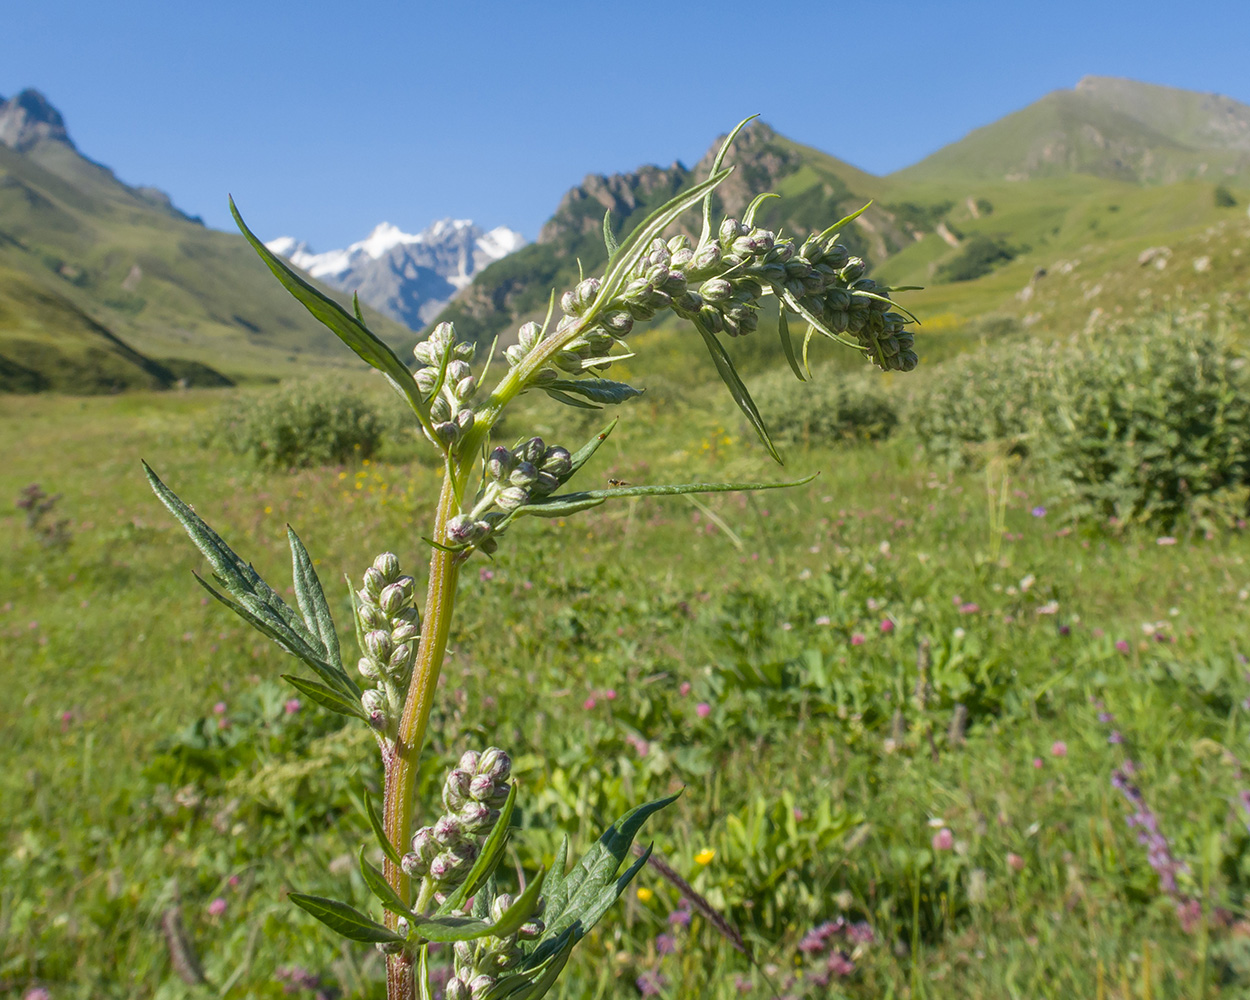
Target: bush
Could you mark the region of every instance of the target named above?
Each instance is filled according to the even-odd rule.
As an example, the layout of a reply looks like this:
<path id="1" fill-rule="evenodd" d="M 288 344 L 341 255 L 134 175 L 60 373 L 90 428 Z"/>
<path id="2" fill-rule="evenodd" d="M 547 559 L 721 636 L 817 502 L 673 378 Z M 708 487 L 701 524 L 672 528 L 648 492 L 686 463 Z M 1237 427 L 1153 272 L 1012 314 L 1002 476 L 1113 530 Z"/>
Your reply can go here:
<path id="1" fill-rule="evenodd" d="M 1207 514 L 1241 495 L 1240 488 L 1250 483 L 1250 380 L 1245 361 L 1214 333 L 1175 330 L 1170 324 L 1158 323 L 1140 329 L 1072 344 L 1003 348 L 947 364 L 917 398 L 911 420 L 927 451 L 957 463 L 966 462 L 976 445 L 996 440 L 1021 453 L 1034 452 L 1074 500 L 1076 514 L 1150 524 L 1167 530 L 1185 513 Z"/>
<path id="2" fill-rule="evenodd" d="M 854 376 L 837 375 L 830 371 L 825 372 L 799 394 L 793 373 L 786 367 L 759 379 L 753 397 L 772 435 L 780 443 L 818 444 L 838 441 L 860 442 L 884 439 L 891 435 L 900 421 L 894 404 L 881 388 L 879 378 L 870 383 Z"/>
<path id="3" fill-rule="evenodd" d="M 987 274 L 1000 264 L 1008 262 L 1015 258 L 1019 251 L 1000 239 L 978 234 L 967 241 L 952 258 L 938 267 L 934 275 L 940 282 L 952 282 L 969 281 Z"/>
<path id="4" fill-rule="evenodd" d="M 1219 185 L 1214 189 L 1213 196 L 1214 205 L 1218 208 L 1235 207 L 1238 202 L 1229 189 L 1223 185 Z"/>
<path id="5" fill-rule="evenodd" d="M 297 382 L 284 387 L 241 409 L 233 404 L 219 422 L 214 437 L 236 453 L 250 456 L 258 465 L 284 469 L 341 463 L 371 457 L 379 445 L 385 428 L 384 421 L 370 404 L 353 392 L 328 382 Z"/>

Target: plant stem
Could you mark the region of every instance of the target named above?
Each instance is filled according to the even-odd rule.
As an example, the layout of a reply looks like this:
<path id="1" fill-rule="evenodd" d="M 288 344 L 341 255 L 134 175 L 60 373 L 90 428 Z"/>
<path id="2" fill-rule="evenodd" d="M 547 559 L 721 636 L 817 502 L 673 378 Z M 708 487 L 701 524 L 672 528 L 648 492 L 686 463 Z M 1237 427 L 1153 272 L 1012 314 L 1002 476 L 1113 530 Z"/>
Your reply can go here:
<path id="1" fill-rule="evenodd" d="M 388 840 L 402 854 L 411 840 L 419 759 L 445 653 L 454 607 L 461 555 L 434 547 L 431 557 L 425 610 L 411 684 L 393 749 L 385 759 L 384 826 Z M 411 1000 L 416 996 L 412 956 L 401 954 L 388 957 L 387 1000 Z M 449 473 L 445 478 L 439 500 L 432 538 L 444 540 L 446 524 L 456 510 L 454 477 Z M 404 901 L 412 901 L 410 880 L 400 867 L 387 860 L 384 867 L 386 879 Z M 388 912 L 386 918 L 388 926 L 394 927 L 397 917 Z"/>

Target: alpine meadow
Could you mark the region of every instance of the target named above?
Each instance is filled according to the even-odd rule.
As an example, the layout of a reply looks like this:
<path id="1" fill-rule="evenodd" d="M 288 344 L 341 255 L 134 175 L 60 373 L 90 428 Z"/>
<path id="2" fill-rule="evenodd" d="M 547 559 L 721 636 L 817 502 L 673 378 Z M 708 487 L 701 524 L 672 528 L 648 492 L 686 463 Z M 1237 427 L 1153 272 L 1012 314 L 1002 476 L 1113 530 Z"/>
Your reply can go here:
<path id="1" fill-rule="evenodd" d="M 450 216 L 411 234 L 386 222 L 341 251 L 253 233 L 247 198 L 229 201 L 236 232 L 211 230 L 155 188 L 130 186 L 77 148 L 58 109 L 35 89 L 0 101 L 0 595 L 5 767 L 0 768 L 0 996 L 19 998 L 385 997 L 389 1000 L 959 998 L 1236 999 L 1250 989 L 1250 532 L 1250 106 L 1222 96 L 1089 76 L 896 172 L 878 177 L 750 118 L 715 139 L 699 162 L 590 175 L 567 191 L 536 238 Z"/>

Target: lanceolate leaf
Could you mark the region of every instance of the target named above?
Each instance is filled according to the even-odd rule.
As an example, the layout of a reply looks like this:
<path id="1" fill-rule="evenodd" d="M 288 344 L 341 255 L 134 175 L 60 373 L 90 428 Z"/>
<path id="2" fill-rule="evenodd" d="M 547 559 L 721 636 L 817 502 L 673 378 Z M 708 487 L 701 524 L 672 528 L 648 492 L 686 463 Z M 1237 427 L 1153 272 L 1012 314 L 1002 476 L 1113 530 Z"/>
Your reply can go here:
<path id="1" fill-rule="evenodd" d="M 359 320 L 302 278 L 279 257 L 273 253 L 248 229 L 231 197 L 230 207 L 233 218 L 244 236 L 278 280 L 315 318 L 333 332 L 364 361 L 387 375 L 403 392 L 423 424 L 429 429 L 430 422 L 428 406 L 422 398 L 409 370 L 393 351 Z"/>
<path id="2" fill-rule="evenodd" d="M 603 222 L 603 232 L 605 245 L 609 259 L 618 251 L 619 247 L 611 228 L 611 213 L 609 209 L 605 214 Z"/>
<path id="3" fill-rule="evenodd" d="M 544 387 L 544 391 L 553 399 L 566 405 L 572 406 L 576 408 L 595 410 L 601 409 L 601 407 L 576 398 L 556 389 L 552 387 Z"/>
<path id="4" fill-rule="evenodd" d="M 311 559 L 302 543 L 292 528 L 287 525 L 288 539 L 292 554 L 294 587 L 298 605 L 308 629 L 318 637 L 329 663 L 342 670 L 340 647 L 336 629 L 323 590 Z"/>
<path id="5" fill-rule="evenodd" d="M 565 477 L 565 481 L 572 477 L 593 455 L 612 432 L 618 422 L 619 418 L 613 420 L 593 438 L 574 453 L 571 457 L 571 468 L 569 474 Z"/>
<path id="6" fill-rule="evenodd" d="M 452 915 L 440 915 L 410 918 L 414 938 L 437 943 L 447 943 L 472 940 L 487 936 L 505 937 L 515 932 L 532 916 L 537 906 L 543 885 L 545 872 L 541 870 L 497 922 Z"/>
<path id="7" fill-rule="evenodd" d="M 739 123 L 728 135 L 718 151 L 711 168 L 710 175 L 715 176 L 720 171 L 725 158 L 733 142 L 741 130 L 758 115 L 752 115 Z M 711 209 L 712 193 L 710 189 L 705 195 L 702 207 L 703 222 L 701 235 L 698 245 L 700 249 L 708 244 L 712 236 L 711 223 Z"/>
<path id="8" fill-rule="evenodd" d="M 695 493 L 735 492 L 787 488 L 803 485 L 815 478 L 815 473 L 800 480 L 774 483 L 699 483 L 629 486 L 577 492 L 550 497 L 541 504 L 527 505 L 517 511 L 518 515 L 558 516 L 563 513 L 571 513 L 597 502 L 619 497 L 662 496 L 671 496 Z"/>
<path id="9" fill-rule="evenodd" d="M 780 308 L 779 319 L 779 338 L 787 361 L 799 381 L 806 381 L 796 356 L 790 333 L 787 312 L 783 304 Z"/>
<path id="10" fill-rule="evenodd" d="M 779 464 L 785 464 L 771 439 L 761 416 L 745 385 L 737 373 L 732 361 L 725 349 L 715 335 L 697 318 L 695 324 L 707 347 L 722 380 L 729 389 L 734 400 L 753 427 L 772 458 Z"/>
<path id="11" fill-rule="evenodd" d="M 413 913 L 386 880 L 382 872 L 365 859 L 363 845 L 359 850 L 358 860 L 362 877 L 367 887 L 387 910 L 399 916 L 405 917 L 411 920 L 415 919 Z"/>
<path id="12" fill-rule="evenodd" d="M 367 717 L 359 700 L 347 697 L 341 693 L 313 680 L 283 673 L 282 678 L 315 703 L 334 712 L 368 721 Z"/>
<path id="13" fill-rule="evenodd" d="M 863 214 L 872 204 L 871 200 L 856 211 L 835 222 L 820 234 L 818 239 L 823 240 L 827 240 L 840 230 Z"/>
<path id="14" fill-rule="evenodd" d="M 527 515 L 548 518 L 555 518 L 568 516 L 603 504 L 607 498 L 592 498 L 588 499 L 566 500 L 553 499 L 540 504 L 528 505 L 521 507 L 516 511 L 515 516 Z"/>
<path id="15" fill-rule="evenodd" d="M 377 813 L 367 789 L 361 788 L 361 796 L 365 811 L 371 827 L 386 857 L 395 865 L 401 865 L 401 857 L 396 848 L 392 845 L 385 832 L 384 825 Z"/>
<path id="16" fill-rule="evenodd" d="M 348 904 L 322 897 L 292 892 L 287 896 L 290 900 L 344 937 L 357 941 L 373 943 L 402 942 L 405 938 L 388 928 L 371 920 Z"/>
<path id="17" fill-rule="evenodd" d="M 550 387 L 564 392 L 577 394 L 598 403 L 611 404 L 618 404 L 640 395 L 643 391 L 624 383 L 602 378 L 588 378 L 586 379 L 562 379 L 551 383 Z"/>

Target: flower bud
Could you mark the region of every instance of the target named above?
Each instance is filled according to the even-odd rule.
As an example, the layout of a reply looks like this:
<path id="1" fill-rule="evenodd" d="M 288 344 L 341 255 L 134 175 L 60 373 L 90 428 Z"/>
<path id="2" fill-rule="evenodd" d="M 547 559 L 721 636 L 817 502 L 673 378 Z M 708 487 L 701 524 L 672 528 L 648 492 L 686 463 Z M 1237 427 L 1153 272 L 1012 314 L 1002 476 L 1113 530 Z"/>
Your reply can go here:
<path id="1" fill-rule="evenodd" d="M 376 557 L 371 567 L 378 571 L 387 583 L 393 582 L 400 576 L 400 563 L 398 558 L 394 553 L 384 552 Z"/>
<path id="2" fill-rule="evenodd" d="M 451 815 L 442 815 L 435 823 L 433 829 L 433 836 L 441 845 L 448 846 L 457 844 L 464 839 L 464 831 L 458 819 Z"/>
<path id="3" fill-rule="evenodd" d="M 476 344 L 470 341 L 466 342 L 457 342 L 454 347 L 455 356 L 467 362 L 471 362 L 475 356 L 476 350 Z"/>
<path id="4" fill-rule="evenodd" d="M 683 233 L 673 237 L 667 242 L 666 246 L 671 255 L 675 255 L 691 248 L 691 243 L 689 238 Z"/>
<path id="5" fill-rule="evenodd" d="M 434 424 L 434 435 L 436 443 L 447 445 L 454 443 L 458 436 L 459 430 L 456 424 L 448 420 L 444 420 Z"/>
<path id="6" fill-rule="evenodd" d="M 851 257 L 841 271 L 840 275 L 844 281 L 853 282 L 862 277 L 866 268 L 865 262 L 860 257 Z"/>
<path id="7" fill-rule="evenodd" d="M 485 802 L 491 798 L 495 791 L 495 781 L 487 774 L 478 774 L 471 779 L 469 790 L 470 797 L 476 801 Z"/>
<path id="8" fill-rule="evenodd" d="M 704 271 L 715 266 L 721 261 L 722 251 L 719 245 L 711 243 L 696 253 L 691 265 L 691 269 L 697 272 Z"/>
<path id="9" fill-rule="evenodd" d="M 467 433 L 471 430 L 475 421 L 475 415 L 472 410 L 467 408 L 459 411 L 453 419 L 457 429 L 457 436 Z"/>
<path id="10" fill-rule="evenodd" d="M 466 871 L 476 857 L 478 852 L 477 846 L 471 842 L 461 842 L 454 847 L 436 855 L 430 863 L 430 876 L 439 882 L 450 882 L 461 872 Z"/>
<path id="11" fill-rule="evenodd" d="M 459 514 L 448 521 L 446 530 L 448 539 L 451 543 L 459 545 L 471 544 L 484 534 L 479 528 L 480 522 L 476 522 L 469 514 Z"/>
<path id="12" fill-rule="evenodd" d="M 385 663 L 389 658 L 393 649 L 388 631 L 382 630 L 375 630 L 365 634 L 365 642 L 366 650 L 371 658 L 377 663 Z"/>
<path id="13" fill-rule="evenodd" d="M 430 410 L 431 418 L 437 422 L 443 422 L 449 419 L 451 415 L 451 408 L 446 398 L 441 394 L 433 399 L 430 404 Z"/>
<path id="14" fill-rule="evenodd" d="M 576 298 L 574 291 L 570 290 L 563 293 L 561 297 L 561 309 L 566 315 L 573 316 L 579 315 Z"/>
<path id="15" fill-rule="evenodd" d="M 405 587 L 397 582 L 384 587 L 378 598 L 378 603 L 383 612 L 392 616 L 402 609 L 405 603 Z"/>
<path id="16" fill-rule="evenodd" d="M 376 601 L 382 589 L 388 582 L 380 571 L 372 566 L 365 571 L 363 579 L 364 585 L 364 589 L 369 598 Z"/>
<path id="17" fill-rule="evenodd" d="M 492 828 L 499 815 L 498 811 L 490 808 L 485 803 L 469 800 L 460 808 L 458 815 L 465 830 L 471 833 L 480 833 L 485 832 Z M 466 790 L 468 784 L 466 779 Z"/>
<path id="18" fill-rule="evenodd" d="M 434 836 L 433 827 L 426 826 L 418 829 L 413 835 L 411 844 L 413 852 L 428 862 L 437 854 L 440 848 L 438 843 Z"/>
<path id="19" fill-rule="evenodd" d="M 739 224 L 737 220 L 727 217 L 722 222 L 718 231 L 718 235 L 721 243 L 727 245 L 733 242 L 739 236 Z"/>
<path id="20" fill-rule="evenodd" d="M 593 302 L 598 292 L 600 285 L 599 279 L 592 277 L 581 281 L 574 289 L 575 304 L 579 315 L 587 310 Z"/>
<path id="21" fill-rule="evenodd" d="M 506 782 L 510 775 L 512 763 L 508 754 L 504 751 L 496 747 L 490 747 L 479 757 L 478 773 L 486 775 L 496 782 Z"/>
<path id="22" fill-rule="evenodd" d="M 387 705 L 386 697 L 383 691 L 377 688 L 369 688 L 361 695 L 361 703 L 366 713 L 371 715 L 377 712 L 385 712 Z"/>
<path id="23" fill-rule="evenodd" d="M 505 357 L 511 366 L 519 365 L 524 359 L 528 352 L 519 344 L 510 346 L 504 351 Z"/>
<path id="24" fill-rule="evenodd" d="M 559 479 L 567 475 L 572 469 L 571 456 L 568 450 L 560 446 L 552 446 L 546 450 L 541 463 L 541 469 Z"/>
<path id="25" fill-rule="evenodd" d="M 540 370 L 534 374 L 531 380 L 533 385 L 537 387 L 550 386 L 561 377 L 554 368 L 547 367 Z"/>
<path id="26" fill-rule="evenodd" d="M 522 940 L 535 940 L 541 936 L 545 929 L 545 922 L 540 919 L 533 919 L 521 925 L 517 932 L 517 937 Z"/>
<path id="27" fill-rule="evenodd" d="M 497 506 L 509 512 L 525 505 L 530 499 L 528 491 L 522 487 L 510 486 L 500 492 L 496 499 Z"/>
<path id="28" fill-rule="evenodd" d="M 702 283 L 698 293 L 706 302 L 715 303 L 727 300 L 733 292 L 733 286 L 730 281 L 723 278 L 712 278 Z"/>
<path id="29" fill-rule="evenodd" d="M 358 670 L 366 679 L 373 680 L 379 679 L 380 675 L 378 668 L 374 661 L 368 657 L 362 657 L 358 662 Z"/>
<path id="30" fill-rule="evenodd" d="M 476 773 L 481 755 L 476 751 L 469 750 L 465 752 L 460 759 L 457 765 L 457 769 L 467 772 L 471 776 Z"/>
<path id="31" fill-rule="evenodd" d="M 518 345 L 527 353 L 537 345 L 542 330 L 536 322 L 527 322 L 521 326 L 518 332 Z"/>
<path id="32" fill-rule="evenodd" d="M 535 436 L 524 442 L 517 451 L 517 457 L 534 465 L 540 465 L 546 452 L 546 445 L 542 438 Z"/>
<path id="33" fill-rule="evenodd" d="M 395 648 L 387 663 L 387 670 L 391 675 L 404 676 L 412 664 L 416 652 L 414 647 L 410 645 L 406 645 Z"/>
<path id="34" fill-rule="evenodd" d="M 497 923 L 503 916 L 509 908 L 513 905 L 514 899 L 512 895 L 508 893 L 500 893 L 494 899 L 491 904 L 490 911 L 490 915 L 492 923 Z"/>
<path id="35" fill-rule="evenodd" d="M 527 487 L 533 484 L 537 479 L 538 471 L 533 464 L 525 460 L 518 462 L 509 477 L 509 483 L 514 486 Z"/>
<path id="36" fill-rule="evenodd" d="M 510 472 L 515 461 L 511 452 L 506 448 L 500 446 L 493 449 L 486 463 L 486 474 L 488 478 L 497 481 L 503 480 Z"/>
<path id="37" fill-rule="evenodd" d="M 469 985 L 463 980 L 457 976 L 453 976 L 447 983 L 444 989 L 444 1000 L 472 1000 L 472 995 Z"/>
<path id="38" fill-rule="evenodd" d="M 615 337 L 623 337 L 631 331 L 634 321 L 629 312 L 621 310 L 612 312 L 603 316 L 600 321 L 606 329 Z"/>
<path id="39" fill-rule="evenodd" d="M 469 983 L 469 993 L 471 1000 L 482 1000 L 493 988 L 496 982 L 495 978 L 484 973 L 475 976 Z"/>
<path id="40" fill-rule="evenodd" d="M 429 865 L 418 853 L 408 853 L 402 856 L 400 864 L 401 869 L 410 877 L 422 877 L 428 873 Z"/>
<path id="41" fill-rule="evenodd" d="M 419 629 L 415 624 L 406 622 L 400 625 L 391 631 L 390 636 L 391 642 L 397 647 L 403 644 L 407 644 L 411 642 L 419 636 Z"/>
<path id="42" fill-rule="evenodd" d="M 446 370 L 446 381 L 452 384 L 456 383 L 473 374 L 471 368 L 466 362 L 457 359 L 448 363 Z"/>
<path id="43" fill-rule="evenodd" d="M 582 358 L 577 354 L 571 351 L 558 351 L 553 360 L 556 366 L 567 373 L 574 374 L 581 372 L 583 368 L 582 363 Z"/>
<path id="44" fill-rule="evenodd" d="M 448 773 L 444 783 L 442 795 L 443 804 L 449 812 L 458 812 L 467 807 L 470 782 L 472 777 L 471 772 L 461 768 L 457 768 Z"/>

